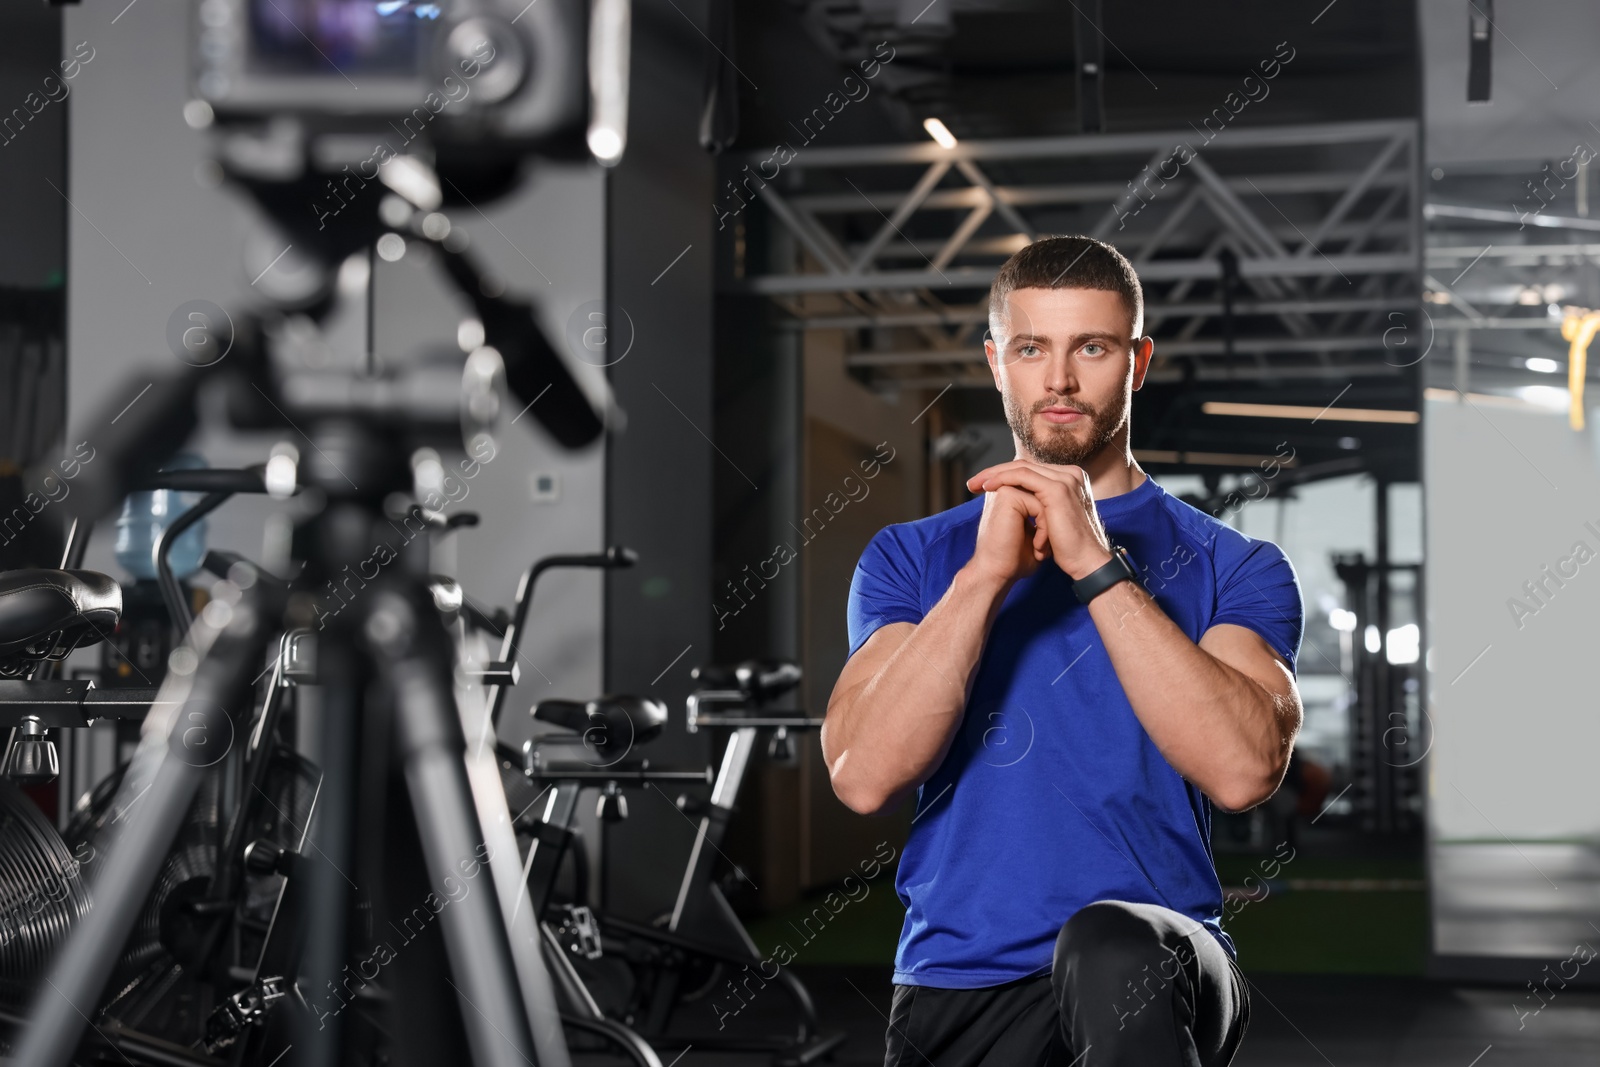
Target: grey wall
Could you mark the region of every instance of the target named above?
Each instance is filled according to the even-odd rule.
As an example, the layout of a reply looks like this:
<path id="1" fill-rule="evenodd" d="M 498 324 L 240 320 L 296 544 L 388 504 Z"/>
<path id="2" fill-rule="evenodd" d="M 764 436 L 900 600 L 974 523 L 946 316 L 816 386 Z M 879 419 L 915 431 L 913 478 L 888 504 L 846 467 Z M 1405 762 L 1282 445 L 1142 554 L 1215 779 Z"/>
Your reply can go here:
<path id="1" fill-rule="evenodd" d="M 1472 401 L 1427 400 L 1425 430 L 1430 690 L 1427 703 L 1434 737 L 1427 770 L 1434 950 L 1441 955 L 1563 958 L 1574 942 L 1593 936 L 1587 920 L 1600 908 L 1600 810 L 1594 802 L 1594 761 L 1600 745 L 1593 678 L 1595 620 L 1600 611 L 1600 455 L 1592 432 L 1572 432 L 1562 411 L 1479 396 Z M 1536 599 L 1524 588 L 1527 582 L 1544 584 Z"/>
<path id="2" fill-rule="evenodd" d="M 1486 160 L 1557 160 L 1566 158 L 1580 141 L 1600 148 L 1600 137 L 1589 123 L 1600 110 L 1600 69 L 1594 62 L 1594 42 L 1600 38 L 1600 6 L 1585 0 L 1502 0 L 1494 6 L 1491 101 L 1485 105 L 1466 103 L 1469 5 L 1459 0 L 1420 0 L 1425 87 L 1426 149 L 1428 166 Z"/>
<path id="3" fill-rule="evenodd" d="M 96 55 L 75 80 L 71 99 L 70 240 L 70 418 L 93 434 L 90 416 L 110 403 L 112 413 L 139 391 L 122 380 L 130 371 L 171 366 L 165 335 L 168 316 L 185 300 L 208 299 L 237 315 L 257 296 L 240 252 L 248 241 L 276 241 L 248 202 L 203 180 L 206 138 L 184 124 L 189 4 L 88 0 L 65 11 L 64 48 L 90 40 Z M 560 454 L 525 417 L 509 427 L 502 416 L 501 449 L 454 507 L 480 512 L 484 524 L 449 537 L 436 558 L 436 570 L 458 574 L 469 596 L 487 608 L 510 604 L 520 572 L 539 554 L 595 550 L 602 544 L 603 454 L 599 445 L 576 455 Z M 513 199 L 451 214 L 511 294 L 538 299 L 547 332 L 559 339 L 572 311 L 603 293 L 603 178 L 597 166 L 545 166 Z M 528 730 L 525 708 L 541 696 L 587 697 L 600 688 L 601 579 L 592 573 L 554 572 L 542 579 L 504 739 L 519 743 Z M 415 252 L 375 270 L 378 357 L 398 361 L 427 345 L 452 345 L 463 307 Z M 209 544 L 260 558 L 265 520 L 280 505 L 244 498 L 231 501 L 211 517 Z M 214 465 L 260 462 L 274 436 L 236 437 L 211 421 L 192 443 Z M 367 346 L 360 307 L 343 316 L 327 340 L 333 360 L 354 364 Z M 110 523 L 98 529 L 85 565 L 121 575 L 111 556 Z M 534 503 L 529 478 L 542 470 L 560 474 L 560 500 Z"/>

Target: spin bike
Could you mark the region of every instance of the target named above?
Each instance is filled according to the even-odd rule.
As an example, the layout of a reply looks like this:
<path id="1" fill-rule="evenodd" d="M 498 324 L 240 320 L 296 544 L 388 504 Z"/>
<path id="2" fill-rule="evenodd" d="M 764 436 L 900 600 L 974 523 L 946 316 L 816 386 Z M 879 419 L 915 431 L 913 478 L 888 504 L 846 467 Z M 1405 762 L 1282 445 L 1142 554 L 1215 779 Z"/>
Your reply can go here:
<path id="1" fill-rule="evenodd" d="M 705 995 L 725 971 L 761 967 L 762 955 L 713 877 L 725 833 L 760 734 L 770 731 L 769 753 L 780 762 L 793 759 L 793 732 L 819 727 L 822 720 L 770 705 L 799 685 L 799 665 L 780 661 L 749 661 L 735 665 L 697 667 L 691 676 L 700 684 L 687 699 L 687 730 L 727 730 L 717 771 L 660 768 L 633 754 L 661 734 L 668 716 L 659 700 L 612 694 L 587 701 L 543 700 L 532 709 L 533 718 L 559 730 L 529 741 L 524 747 L 522 772 L 549 795 L 541 811 L 518 827 L 534 837 L 526 865 L 529 894 L 540 905 L 552 972 L 595 1012 L 603 1001 L 620 1021 L 657 1048 L 692 1046 L 704 1050 L 769 1053 L 777 1067 L 797 1067 L 826 1059 L 844 1042 L 845 1034 L 821 1035 L 811 994 L 790 969 L 780 968 L 772 979 L 785 989 L 799 1017 L 793 1035 L 745 1038 L 709 1034 L 679 1035 L 667 1033 L 680 1007 Z M 679 882 L 672 909 L 652 925 L 590 910 L 579 891 L 576 904 L 557 901 L 558 874 L 575 838 L 573 822 L 582 788 L 599 786 L 598 815 L 604 824 L 628 817 L 623 786 L 661 785 L 708 784 L 711 792 L 703 802 L 682 794 L 675 803 L 698 829 Z M 626 961 L 625 975 L 604 966 L 608 952 L 612 963 Z"/>

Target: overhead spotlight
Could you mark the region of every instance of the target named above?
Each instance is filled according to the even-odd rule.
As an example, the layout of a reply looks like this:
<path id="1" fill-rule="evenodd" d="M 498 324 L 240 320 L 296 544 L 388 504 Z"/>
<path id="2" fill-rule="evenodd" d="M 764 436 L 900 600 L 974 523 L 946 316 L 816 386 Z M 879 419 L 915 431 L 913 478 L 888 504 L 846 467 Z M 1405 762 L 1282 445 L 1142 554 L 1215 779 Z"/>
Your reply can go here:
<path id="1" fill-rule="evenodd" d="M 1530 286 L 1522 289 L 1518 294 L 1517 303 L 1523 306 L 1536 306 L 1546 302 L 1541 292 L 1537 287 Z"/>
<path id="2" fill-rule="evenodd" d="M 945 149 L 954 149 L 958 143 L 956 138 L 949 130 L 941 120 L 935 117 L 929 117 L 923 120 L 924 129 L 935 142 Z"/>
<path id="3" fill-rule="evenodd" d="M 1529 357 L 1524 360 L 1524 367 L 1528 370 L 1543 373 L 1557 373 L 1560 369 L 1560 364 L 1552 359 L 1541 357 Z"/>

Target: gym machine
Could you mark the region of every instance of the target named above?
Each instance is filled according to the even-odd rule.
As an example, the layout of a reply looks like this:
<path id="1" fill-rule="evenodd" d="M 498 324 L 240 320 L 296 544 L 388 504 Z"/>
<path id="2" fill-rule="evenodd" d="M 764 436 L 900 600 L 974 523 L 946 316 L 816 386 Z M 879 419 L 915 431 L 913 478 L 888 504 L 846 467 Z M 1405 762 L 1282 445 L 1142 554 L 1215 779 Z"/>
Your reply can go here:
<path id="1" fill-rule="evenodd" d="M 628 695 L 604 695 L 588 701 L 542 700 L 531 710 L 534 719 L 560 730 L 531 739 L 521 753 L 521 770 L 531 784 L 542 787 L 527 807 L 538 810 L 518 826 L 532 838 L 525 868 L 530 895 L 540 904 L 552 972 L 586 1017 L 620 1023 L 655 1047 L 767 1053 L 775 1067 L 798 1067 L 831 1058 L 846 1036 L 822 1034 L 810 993 L 791 969 L 781 967 L 771 979 L 784 989 L 797 1015 L 793 1033 L 755 1037 L 677 1031 L 671 1027 L 684 1005 L 704 998 L 729 972 L 761 967 L 763 956 L 714 879 L 722 843 L 760 734 L 770 733 L 768 754 L 778 762 L 793 758 L 792 733 L 821 726 L 822 719 L 771 705 L 799 685 L 800 667 L 788 661 L 748 661 L 735 665 L 697 667 L 691 675 L 699 685 L 686 699 L 686 729 L 727 731 L 716 770 L 657 767 L 638 753 L 663 731 L 668 713 L 660 701 Z M 600 788 L 596 810 L 603 824 L 627 818 L 625 787 L 674 788 L 693 783 L 710 787 L 704 800 L 682 793 L 675 803 L 698 829 L 680 875 L 672 909 L 648 924 L 589 909 L 580 876 L 571 902 L 559 901 L 556 891 L 563 858 L 582 854 L 572 847 L 579 794 L 586 785 Z"/>

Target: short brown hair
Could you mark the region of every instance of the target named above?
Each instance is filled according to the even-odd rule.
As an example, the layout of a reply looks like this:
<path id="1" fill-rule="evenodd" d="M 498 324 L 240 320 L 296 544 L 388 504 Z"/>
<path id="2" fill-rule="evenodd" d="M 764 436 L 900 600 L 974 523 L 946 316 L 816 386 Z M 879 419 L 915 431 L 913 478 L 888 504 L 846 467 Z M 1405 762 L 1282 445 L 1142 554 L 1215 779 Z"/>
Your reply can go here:
<path id="1" fill-rule="evenodd" d="M 1079 288 L 1112 291 L 1119 293 L 1130 312 L 1134 336 L 1138 337 L 1142 329 L 1143 309 L 1142 288 L 1132 264 L 1110 244 L 1088 236 L 1048 236 L 1032 242 L 1011 256 L 1000 268 L 992 284 L 989 300 L 989 315 L 992 322 L 1003 317 L 1006 311 L 1006 298 L 1013 290 L 1025 288 Z"/>

